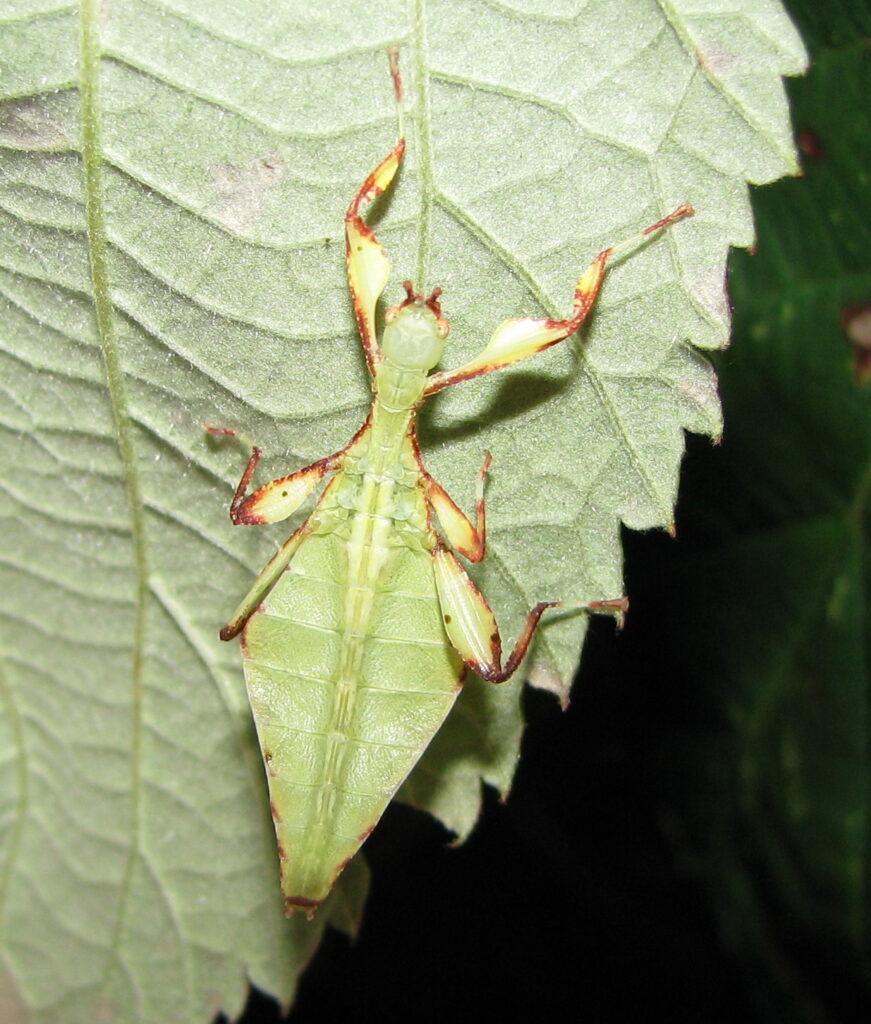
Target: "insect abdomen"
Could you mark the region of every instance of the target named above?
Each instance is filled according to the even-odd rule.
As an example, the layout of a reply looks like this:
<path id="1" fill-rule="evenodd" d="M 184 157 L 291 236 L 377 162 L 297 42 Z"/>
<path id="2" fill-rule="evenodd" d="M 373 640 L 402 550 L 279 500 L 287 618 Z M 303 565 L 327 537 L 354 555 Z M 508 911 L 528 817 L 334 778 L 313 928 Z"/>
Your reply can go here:
<path id="1" fill-rule="evenodd" d="M 391 546 L 370 594 L 368 618 L 348 623 L 348 605 L 357 586 L 356 573 L 349 574 L 349 541 L 329 533 L 306 538 L 287 571 L 245 629 L 245 675 L 266 766 L 280 852 L 283 893 L 291 905 L 310 906 L 325 898 L 341 869 L 360 846 L 450 710 L 459 687 L 460 662 L 444 635 L 429 552 Z"/>

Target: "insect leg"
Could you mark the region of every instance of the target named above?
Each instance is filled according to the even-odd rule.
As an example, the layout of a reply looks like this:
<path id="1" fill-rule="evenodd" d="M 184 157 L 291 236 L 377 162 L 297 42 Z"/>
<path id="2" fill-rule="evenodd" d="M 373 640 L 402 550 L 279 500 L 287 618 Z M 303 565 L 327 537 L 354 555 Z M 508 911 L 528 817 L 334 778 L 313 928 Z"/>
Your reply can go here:
<path id="1" fill-rule="evenodd" d="M 386 285 L 391 270 L 386 252 L 362 217 L 361 208 L 386 191 L 397 173 L 405 152 L 402 116 L 402 87 L 398 66 L 398 51 L 391 47 L 390 60 L 397 106 L 398 126 L 398 139 L 393 149 L 367 177 L 352 200 L 345 215 L 347 273 L 354 310 L 369 372 L 374 376 L 379 355 L 376 337 L 375 320 L 376 304 Z"/>
<path id="2" fill-rule="evenodd" d="M 491 454 L 485 451 L 485 457 L 476 479 L 476 500 L 474 525 L 457 505 L 445 489 L 421 466 L 426 497 L 430 506 L 437 516 L 441 527 L 450 545 L 471 561 L 478 562 L 484 557 L 486 546 L 486 514 L 484 494 L 484 482 L 492 460 Z"/>
<path id="3" fill-rule="evenodd" d="M 264 567 L 226 625 L 221 630 L 219 635 L 222 640 L 230 640 L 240 633 L 247 621 L 263 600 L 286 568 L 299 545 L 310 530 L 308 519 L 288 539 Z"/>
<path id="4" fill-rule="evenodd" d="M 234 493 L 229 512 L 233 525 L 259 525 L 277 522 L 290 516 L 311 493 L 327 473 L 340 467 L 344 449 L 312 464 L 292 474 L 268 483 L 249 495 L 248 489 L 262 454 L 261 448 L 253 444 L 251 455 Z M 232 428 L 206 426 L 207 431 L 214 436 L 227 436 L 240 437 L 239 433 Z"/>
<path id="5" fill-rule="evenodd" d="M 246 494 L 251 478 L 260 458 L 260 449 L 255 447 L 231 502 L 230 517 L 235 525 L 257 525 L 278 522 L 294 513 L 328 473 L 339 467 L 341 455 L 332 455 L 316 462 L 288 476 L 271 481 L 250 494 Z"/>
<path id="6" fill-rule="evenodd" d="M 465 571 L 454 554 L 440 544 L 433 553 L 436 584 L 444 623 L 449 640 L 467 666 L 484 679 L 497 683 L 505 681 L 514 673 L 526 654 L 542 615 L 547 609 L 557 607 L 615 614 L 621 617 L 628 607 L 627 598 L 594 602 L 584 605 L 561 602 L 539 602 L 528 614 L 522 631 L 513 649 L 503 664 L 502 657 L 501 638 L 495 617 L 486 599 Z"/>
<path id="7" fill-rule="evenodd" d="M 257 444 L 251 444 L 251 457 L 237 484 L 230 505 L 230 518 L 235 526 L 255 526 L 286 519 L 298 509 L 326 474 L 341 466 L 344 449 L 286 476 L 282 476 L 265 484 L 249 496 L 248 489 L 263 452 Z M 212 427 L 207 425 L 206 430 L 215 437 L 237 437 L 242 440 L 245 436 L 231 427 Z"/>
<path id="8" fill-rule="evenodd" d="M 631 238 L 599 253 L 577 282 L 571 316 L 563 320 L 536 318 L 518 318 L 506 320 L 496 330 L 488 343 L 477 357 L 460 368 L 432 374 L 423 395 L 429 396 L 450 385 L 495 371 L 527 358 L 566 339 L 577 331 L 596 303 L 609 260 L 621 250 L 639 245 L 649 236 L 695 213 L 690 204 L 684 203 L 670 214 Z"/>

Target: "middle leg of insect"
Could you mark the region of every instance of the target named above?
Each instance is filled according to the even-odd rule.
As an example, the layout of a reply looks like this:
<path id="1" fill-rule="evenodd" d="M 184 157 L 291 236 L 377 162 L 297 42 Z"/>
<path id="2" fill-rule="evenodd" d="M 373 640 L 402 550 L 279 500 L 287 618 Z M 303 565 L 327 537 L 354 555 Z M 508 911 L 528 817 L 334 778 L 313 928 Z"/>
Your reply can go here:
<path id="1" fill-rule="evenodd" d="M 442 357 L 449 328 L 440 308 L 439 289 L 425 297 L 406 281 L 404 299 L 386 312 L 383 330 L 377 333 L 376 305 L 389 277 L 389 258 L 362 216 L 365 205 L 390 187 L 405 155 L 405 139 L 401 136 L 352 197 L 345 219 L 348 282 L 374 394 L 366 423 L 344 449 L 249 493 L 260 452 L 255 447 L 229 510 L 234 524 L 272 523 L 290 516 L 329 477 L 311 514 L 268 563 L 220 635 L 226 640 L 241 633 L 247 686 L 267 770 L 286 908 L 312 911 L 325 898 L 443 722 L 469 668 L 488 681 L 501 682 L 518 669 L 543 614 L 549 607 L 578 608 L 621 615 L 627 604 L 622 597 L 582 605 L 543 600 L 529 612 L 517 643 L 503 661 L 498 625 L 488 603 L 454 554 L 479 562 L 486 552 L 485 477 L 491 461 L 488 452 L 477 478 L 475 514 L 470 520 L 425 468 L 416 438 L 416 415 L 423 400 L 442 389 L 509 366 L 567 338 L 578 330 L 595 303 L 614 247 L 598 254 L 576 284 L 572 312 L 564 319 L 524 318 L 504 321 L 478 356 L 456 370 L 433 372 Z M 693 213 L 686 203 L 631 240 L 632 245 Z M 398 70 L 391 54 L 398 104 L 402 101 Z"/>

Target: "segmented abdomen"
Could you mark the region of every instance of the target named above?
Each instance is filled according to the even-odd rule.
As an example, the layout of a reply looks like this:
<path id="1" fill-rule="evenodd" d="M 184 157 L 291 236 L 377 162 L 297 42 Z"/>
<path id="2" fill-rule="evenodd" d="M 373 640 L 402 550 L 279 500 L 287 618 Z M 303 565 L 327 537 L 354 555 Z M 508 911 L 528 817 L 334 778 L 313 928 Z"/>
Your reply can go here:
<path id="1" fill-rule="evenodd" d="M 325 897 L 346 862 L 353 856 L 442 723 L 458 692 L 461 666 L 444 633 L 429 552 L 398 546 L 382 550 L 383 563 L 367 599 L 355 603 L 368 607 L 368 615 L 349 614 L 349 587 L 359 587 L 359 571 L 349 574 L 349 543 L 335 534 L 315 534 L 305 539 L 286 572 L 246 627 L 243 639 L 246 683 L 266 764 L 281 861 L 282 889 L 291 906 L 311 906 Z"/>

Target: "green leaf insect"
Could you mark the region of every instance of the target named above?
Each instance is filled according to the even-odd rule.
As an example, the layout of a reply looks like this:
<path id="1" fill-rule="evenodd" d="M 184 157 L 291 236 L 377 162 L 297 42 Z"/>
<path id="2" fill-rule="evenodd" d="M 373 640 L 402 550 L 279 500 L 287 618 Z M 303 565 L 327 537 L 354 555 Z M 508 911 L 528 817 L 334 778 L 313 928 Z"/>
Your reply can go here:
<path id="1" fill-rule="evenodd" d="M 226 641 L 240 634 L 246 682 L 266 769 L 278 845 L 282 889 L 287 914 L 299 908 L 312 915 L 361 846 L 451 710 L 468 670 L 495 684 L 510 678 L 523 660 L 544 611 L 556 607 L 622 615 L 628 604 L 624 597 L 584 604 L 542 600 L 530 611 L 515 646 L 503 661 L 499 629 L 493 611 L 456 556 L 478 563 L 486 551 L 484 483 L 492 457 L 486 452 L 478 478 L 473 522 L 426 469 L 416 437 L 417 413 L 423 401 L 440 390 L 515 364 L 575 334 L 594 306 L 610 259 L 622 245 L 630 247 L 694 212 L 687 203 L 627 242 L 599 253 L 576 283 L 572 313 L 567 319 L 510 319 L 501 324 L 478 356 L 457 369 L 432 372 L 442 359 L 449 327 L 439 304 L 440 288 L 425 298 L 406 280 L 404 300 L 386 311 L 382 333 L 376 330 L 376 305 L 389 279 L 389 257 L 362 216 L 362 208 L 389 188 L 403 160 L 402 91 L 396 51 L 389 54 L 399 114 L 399 141 L 362 183 L 345 214 L 348 281 L 374 397 L 367 419 L 347 446 L 301 470 L 247 493 L 261 453 L 255 446 L 229 508 L 233 524 L 271 524 L 292 515 L 326 478 L 331 477 L 311 514 L 270 560 L 220 635 Z"/>

